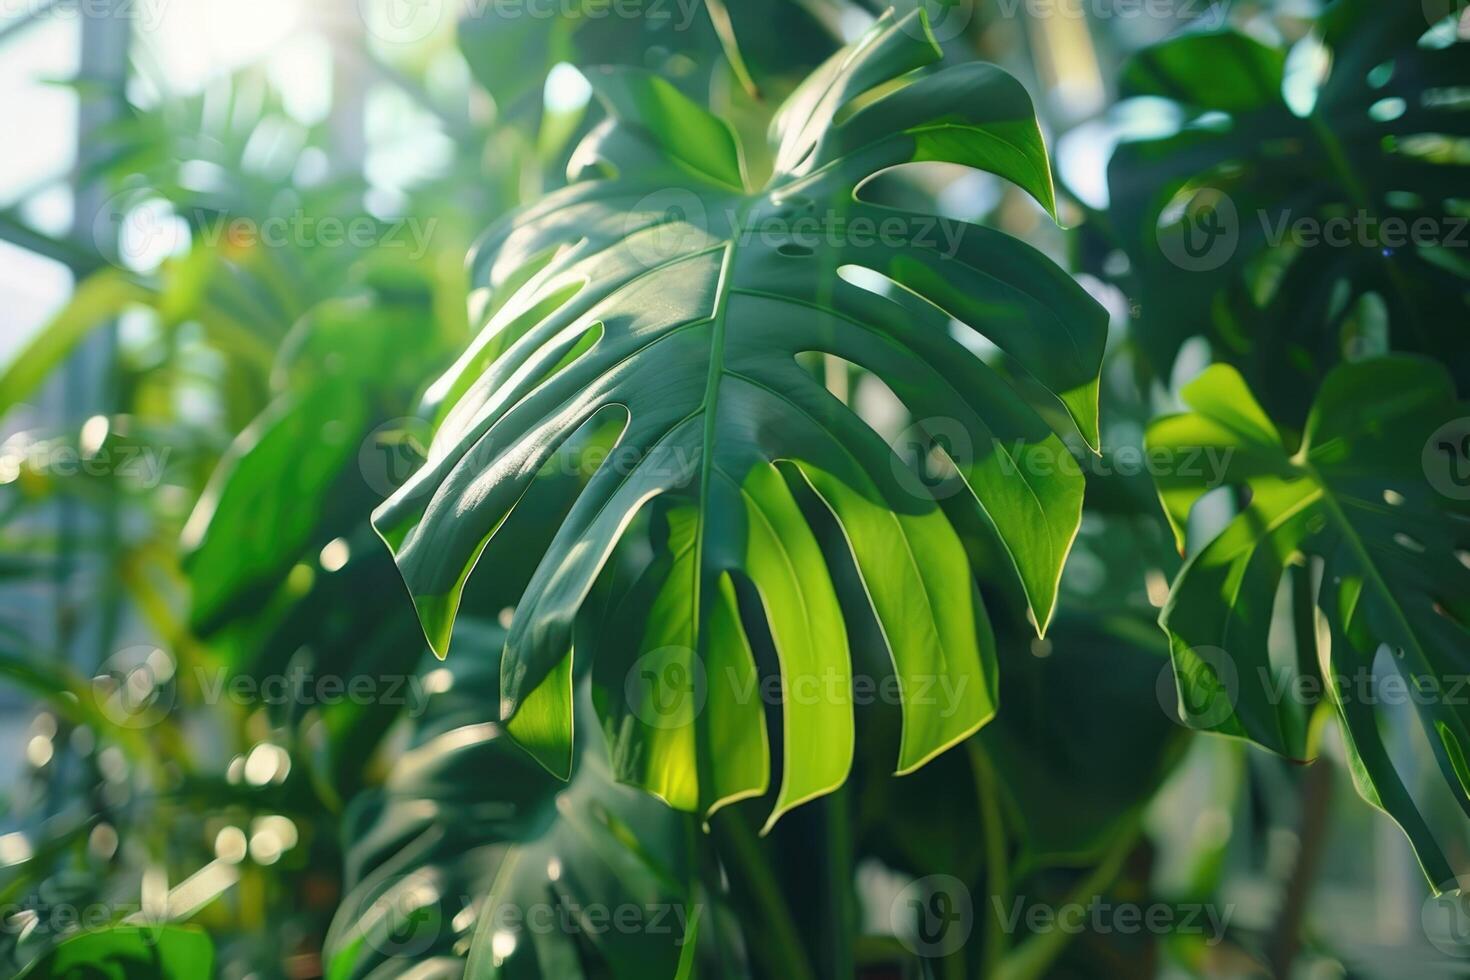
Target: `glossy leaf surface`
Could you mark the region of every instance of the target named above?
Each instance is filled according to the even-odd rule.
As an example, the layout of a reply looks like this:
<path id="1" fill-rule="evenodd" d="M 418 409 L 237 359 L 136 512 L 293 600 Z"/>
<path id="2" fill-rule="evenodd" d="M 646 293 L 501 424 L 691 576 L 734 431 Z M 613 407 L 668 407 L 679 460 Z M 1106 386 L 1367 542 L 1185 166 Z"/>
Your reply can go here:
<path id="1" fill-rule="evenodd" d="M 810 492 L 839 524 L 904 688 L 938 675 L 965 680 L 966 702 L 950 716 L 909 705 L 897 768 L 907 772 L 975 730 L 994 713 L 993 642 L 960 540 L 928 488 L 872 429 L 800 364 L 806 354 L 830 355 L 872 371 L 900 396 L 931 441 L 936 428 L 965 488 L 962 503 L 993 528 L 1041 629 L 1054 611 L 1057 579 L 1079 522 L 1083 479 L 1051 465 L 1067 450 L 1034 405 L 955 338 L 967 330 L 989 339 L 1044 388 L 1049 409 L 1095 445 L 1097 378 L 1107 318 L 1063 271 L 1024 244 L 989 230 L 867 204 L 857 188 L 882 169 L 936 159 L 990 171 L 1017 183 L 1049 210 L 1054 206 L 1047 159 L 1029 98 L 1016 80 L 983 63 L 925 71 L 939 56 L 920 15 L 897 22 L 888 17 L 810 76 L 791 96 L 771 126 L 775 173 L 753 187 L 728 127 L 658 77 L 622 68 L 593 73 L 594 88 L 610 115 L 574 155 L 574 183 L 489 231 L 473 262 L 475 284 L 492 292 L 485 329 L 435 389 L 440 421 L 427 465 L 374 516 L 413 594 L 432 647 L 444 655 L 463 587 L 476 565 L 540 560 L 509 630 L 500 706 L 513 734 L 555 772 L 566 774 L 572 746 L 570 668 L 573 624 L 615 548 L 643 514 L 667 523 L 667 545 L 631 596 L 648 624 L 607 717 L 622 774 L 683 809 L 706 812 L 769 786 L 766 718 L 748 683 L 758 672 L 752 651 L 769 633 L 782 692 L 817 679 L 840 695 L 780 699 L 780 782 L 773 815 L 841 785 L 852 762 L 854 730 L 847 629 L 824 554 L 799 501 Z M 585 425 L 611 421 L 622 427 L 617 447 L 591 478 L 544 555 L 498 553 L 494 537 L 539 470 Z M 699 677 L 698 706 L 681 718 L 654 717 L 650 703 Z"/>

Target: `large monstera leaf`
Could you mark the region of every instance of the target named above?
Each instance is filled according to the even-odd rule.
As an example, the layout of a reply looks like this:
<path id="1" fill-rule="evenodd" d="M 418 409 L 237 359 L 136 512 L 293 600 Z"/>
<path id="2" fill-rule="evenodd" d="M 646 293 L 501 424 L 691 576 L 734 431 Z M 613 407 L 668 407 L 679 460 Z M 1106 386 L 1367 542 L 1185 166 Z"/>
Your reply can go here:
<path id="1" fill-rule="evenodd" d="M 16 975 L 16 979 L 49 980 L 131 980 L 144 977 L 158 980 L 188 980 L 214 975 L 214 948 L 209 936 L 197 928 L 178 926 L 144 927 L 117 925 L 74 935 L 60 943 L 43 957 Z"/>
<path id="2" fill-rule="evenodd" d="M 1209 455 L 1224 462 L 1222 483 L 1247 490 L 1250 498 L 1227 528 L 1186 561 L 1160 620 L 1170 637 L 1183 715 L 1193 726 L 1241 736 L 1297 760 L 1314 754 L 1311 719 L 1316 682 L 1341 719 L 1359 790 L 1405 828 L 1433 884 L 1451 883 L 1455 875 L 1389 748 L 1390 706 L 1412 700 L 1429 745 L 1460 806 L 1470 813 L 1470 715 L 1455 685 L 1470 664 L 1470 497 L 1455 478 L 1464 479 L 1467 412 L 1443 367 L 1416 357 L 1400 356 L 1342 366 L 1329 375 L 1312 409 L 1300 447 L 1292 453 L 1233 367 L 1212 366 L 1183 392 L 1194 413 L 1161 419 L 1147 433 L 1151 451 L 1162 452 L 1160 496 L 1183 549 L 1191 509 L 1215 485 L 1199 461 Z M 1279 596 L 1296 594 L 1297 640 L 1290 644 L 1272 630 Z M 1399 698 L 1384 674 L 1397 674 L 1412 699 Z"/>
<path id="3" fill-rule="evenodd" d="M 1470 233 L 1465 200 L 1470 168 L 1462 148 L 1470 123 L 1463 94 L 1470 81 L 1470 58 L 1447 24 L 1428 37 L 1430 4 L 1337 0 L 1294 51 L 1232 31 L 1182 35 L 1140 52 L 1122 70 L 1121 95 L 1171 99 L 1180 121 L 1176 133 L 1120 145 L 1109 166 L 1110 218 L 1137 278 L 1140 339 L 1160 372 L 1167 372 L 1183 342 L 1194 335 L 1209 338 L 1217 358 L 1239 366 L 1273 415 L 1299 427 L 1321 378 L 1339 361 L 1394 349 L 1429 355 L 1448 363 L 1462 384 L 1470 378 L 1470 353 L 1457 326 L 1470 314 Z"/>
<path id="4" fill-rule="evenodd" d="M 601 746 L 579 752 L 577 772 L 569 784 L 558 781 L 511 743 L 497 724 L 484 722 L 486 705 L 495 701 L 499 672 L 493 659 L 455 658 L 451 683 L 439 685 L 414 723 L 411 745 L 384 787 L 356 798 L 348 814 L 347 891 L 325 942 L 328 978 L 372 978 L 673 977 L 693 957 L 706 907 L 696 895 L 689 859 L 690 820 L 640 792 L 612 783 Z"/>
<path id="5" fill-rule="evenodd" d="M 540 99 L 548 73 L 557 63 L 589 64 L 620 63 L 650 66 L 674 57 L 711 67 L 721 65 L 730 53 L 762 77 L 789 75 L 799 65 L 798 77 L 823 59 L 834 47 L 830 34 L 819 25 L 826 18 L 822 3 L 813 4 L 800 0 L 744 0 L 737 4 L 645 5 L 633 16 L 610 16 L 605 0 L 576 0 L 546 8 L 544 16 L 524 16 L 522 11 L 493 4 L 468 6 L 458 26 L 459 45 L 471 70 L 503 111 Z M 723 44 L 715 25 L 728 15 L 731 30 Z M 707 71 L 693 71 L 684 81 L 708 81 Z M 738 52 L 728 46 L 738 37 Z"/>
<path id="6" fill-rule="evenodd" d="M 966 491 L 944 505 L 971 508 L 1009 558 L 1039 630 L 1051 619 L 1061 567 L 1079 524 L 1083 484 L 1047 418 L 1097 444 L 1097 380 L 1107 317 L 1065 273 L 1026 245 L 991 230 L 874 206 L 856 192 L 875 173 L 910 162 L 947 161 L 999 173 L 1052 209 L 1051 175 L 1032 107 L 1021 85 L 991 65 L 972 64 L 925 72 L 940 54 L 921 15 L 880 23 L 806 79 L 773 120 L 774 174 L 751 187 L 731 130 L 655 75 L 616 68 L 592 75 L 609 116 L 574 155 L 573 184 L 490 230 L 473 261 L 474 278 L 492 296 L 483 331 L 437 388 L 440 422 L 425 467 L 374 515 L 413 595 L 432 647 L 443 656 L 463 587 L 475 565 L 540 560 L 514 616 L 503 661 L 501 712 L 514 736 L 555 772 L 566 773 L 572 741 L 571 656 L 573 624 L 617 545 L 643 513 L 662 527 L 660 552 L 619 609 L 643 626 L 627 683 L 602 693 L 620 774 L 682 809 L 703 811 L 768 790 L 772 771 L 763 701 L 779 700 L 780 784 L 772 816 L 842 784 L 853 758 L 854 726 L 848 634 L 829 566 L 836 559 L 855 565 L 904 693 L 946 678 L 965 695 L 954 712 L 906 699 L 898 771 L 909 771 L 972 732 L 994 713 L 993 641 L 961 540 L 927 487 L 862 419 L 829 392 L 799 358 L 827 354 L 878 375 L 919 419 L 940 430 Z M 580 431 L 611 419 L 623 427 L 617 445 L 591 477 L 543 556 L 497 552 L 495 535 L 544 465 Z M 840 527 L 849 555 L 824 554 L 803 503 L 815 500 Z M 986 338 L 1009 357 L 1004 372 L 981 361 L 957 338 L 966 333 Z M 689 710 L 660 715 L 665 681 L 691 697 Z M 772 676 L 782 692 L 821 690 L 818 696 L 763 698 L 751 682 Z M 755 650 L 774 649 L 774 669 L 760 676 Z"/>

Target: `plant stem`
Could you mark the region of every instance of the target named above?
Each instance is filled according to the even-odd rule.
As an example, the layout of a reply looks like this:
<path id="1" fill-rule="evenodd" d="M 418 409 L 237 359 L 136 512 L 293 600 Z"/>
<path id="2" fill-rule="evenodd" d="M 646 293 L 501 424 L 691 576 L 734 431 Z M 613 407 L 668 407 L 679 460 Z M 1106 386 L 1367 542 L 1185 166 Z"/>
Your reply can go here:
<path id="1" fill-rule="evenodd" d="M 1286 883 L 1281 910 L 1267 948 L 1269 966 L 1273 976 L 1288 976 L 1300 946 L 1300 933 L 1323 854 L 1329 803 L 1331 799 L 1333 772 L 1330 760 L 1321 755 L 1303 774 L 1300 789 L 1301 813 L 1298 833 L 1299 847 L 1291 875 Z M 1293 607 L 1298 663 L 1304 670 L 1306 663 L 1316 664 L 1317 658 L 1315 619 L 1315 603 L 1309 566 L 1293 567 Z"/>
<path id="2" fill-rule="evenodd" d="M 853 890 L 852 840 L 848 790 L 845 786 L 828 795 L 824 800 L 826 840 L 825 871 L 827 946 L 826 957 L 832 976 L 846 978 L 855 975 L 854 952 L 856 933 L 856 913 Z"/>
<path id="3" fill-rule="evenodd" d="M 1322 858 L 1325 839 L 1328 809 L 1332 793 L 1333 768 L 1325 755 L 1306 768 L 1301 785 L 1301 815 L 1298 833 L 1299 847 L 1291 875 L 1287 882 L 1280 912 L 1268 946 L 1268 960 L 1272 976 L 1289 977 L 1292 964 L 1300 947 L 1300 935 Z"/>
<path id="4" fill-rule="evenodd" d="M 983 976 L 994 976 L 998 966 L 1009 947 L 1009 938 L 1002 917 L 1002 908 L 1010 902 L 1009 862 L 1003 823 L 997 797 L 998 785 L 992 763 L 978 739 L 972 738 L 965 741 L 974 775 L 986 856 L 987 895 L 991 907 L 986 915 L 983 951 Z"/>
<path id="5" fill-rule="evenodd" d="M 744 889 L 749 907 L 760 924 L 759 930 L 747 930 L 747 935 L 759 935 L 760 941 L 753 944 L 749 953 L 763 963 L 767 975 L 785 980 L 815 980 L 815 974 L 792 924 L 794 920 L 780 887 L 752 830 L 739 814 L 727 812 L 712 820 L 730 853 L 731 860 L 725 862 L 725 869 L 734 887 Z"/>
<path id="6" fill-rule="evenodd" d="M 1030 936 L 1002 961 L 994 971 L 987 973 L 987 980 L 1039 980 L 1047 975 L 1052 964 L 1073 936 L 1059 928 Z M 1142 813 L 1138 812 L 1120 829 L 1116 839 L 1101 861 L 1066 897 L 1063 905 L 1083 905 L 1113 882 L 1121 871 L 1124 862 L 1133 849 L 1142 830 Z"/>

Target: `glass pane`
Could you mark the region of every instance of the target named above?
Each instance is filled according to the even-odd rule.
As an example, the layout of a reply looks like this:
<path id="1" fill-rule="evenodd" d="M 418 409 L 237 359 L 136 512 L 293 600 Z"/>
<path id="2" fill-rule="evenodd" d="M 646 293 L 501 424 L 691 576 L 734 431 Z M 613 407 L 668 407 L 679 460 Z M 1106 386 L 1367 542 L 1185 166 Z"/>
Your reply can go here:
<path id="1" fill-rule="evenodd" d="M 44 17 L 0 43 L 0 123 L 6 135 L 4 152 L 0 152 L 0 203 L 11 205 L 28 190 L 49 179 L 61 178 L 75 161 L 78 98 L 71 88 L 56 83 L 71 79 L 78 72 L 79 18 L 58 13 Z"/>

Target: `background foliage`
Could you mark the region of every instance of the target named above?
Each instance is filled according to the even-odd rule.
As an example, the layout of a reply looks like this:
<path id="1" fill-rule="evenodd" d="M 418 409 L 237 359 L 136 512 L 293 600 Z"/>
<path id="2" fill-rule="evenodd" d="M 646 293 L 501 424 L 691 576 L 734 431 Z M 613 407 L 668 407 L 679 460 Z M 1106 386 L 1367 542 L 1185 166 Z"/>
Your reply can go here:
<path id="1" fill-rule="evenodd" d="M 1455 4 L 1181 4 L 1136 17 L 1111 4 L 910 4 L 894 12 L 840 0 L 758 0 L 615 12 L 590 0 L 517 17 L 490 3 L 408 34 L 353 4 L 328 112 L 304 112 L 266 59 L 174 93 L 138 44 L 124 85 L 82 71 L 60 83 L 109 116 L 63 181 L 80 188 L 72 232 L 44 230 L 32 187 L 0 211 L 0 235 L 74 270 L 75 290 L 0 373 L 0 677 L 20 693 L 16 781 L 0 789 L 0 955 L 6 975 L 154 977 L 1027 977 L 1451 975 L 1467 948 L 1449 891 L 1469 863 L 1465 708 L 1451 697 L 1467 659 L 1466 378 L 1466 202 L 1465 59 Z M 729 284 L 708 322 L 745 343 L 728 364 L 781 394 L 708 414 L 745 505 L 677 487 L 587 555 L 611 488 L 596 464 L 621 433 L 605 406 L 636 419 L 703 406 L 712 345 L 610 358 L 619 325 L 692 319 Z M 963 705 L 758 706 L 718 699 L 676 725 L 654 724 L 627 678 L 663 649 L 732 657 L 752 679 L 789 668 L 797 649 L 842 675 L 967 678 Z M 789 241 L 792 198 L 826 216 L 938 214 L 962 232 L 952 252 Z M 521 411 L 510 444 L 480 442 L 487 419 L 532 389 L 579 403 L 575 416 Z M 361 104 L 366 88 L 409 133 L 367 151 L 341 121 Z M 1397 676 L 1439 693 L 1424 701 L 1367 701 L 1345 679 Z M 1377 230 L 1324 246 L 1301 231 L 1362 213 Z M 78 418 L 74 370 L 101 351 L 105 368 Z M 1382 240 L 1384 218 L 1433 225 L 1396 248 Z M 608 325 L 597 338 L 556 336 L 585 315 Z M 764 542 L 745 523 L 764 511 L 781 519 Z M 669 263 L 640 296 L 615 288 Z M 913 576 L 891 558 L 900 539 L 917 557 Z M 787 327 L 775 301 L 814 311 Z M 854 42 L 858 68 L 827 60 Z M 1164 923 L 1126 927 L 1126 908 Z M 570 602 L 561 567 L 586 587 Z"/>

